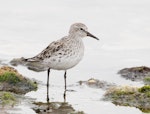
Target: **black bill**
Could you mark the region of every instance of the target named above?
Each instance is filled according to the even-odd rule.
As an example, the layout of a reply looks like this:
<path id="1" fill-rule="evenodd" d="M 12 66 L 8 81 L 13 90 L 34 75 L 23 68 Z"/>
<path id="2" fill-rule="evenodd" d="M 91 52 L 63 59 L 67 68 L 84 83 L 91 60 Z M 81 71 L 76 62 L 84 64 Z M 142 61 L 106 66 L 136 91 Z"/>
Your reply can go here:
<path id="1" fill-rule="evenodd" d="M 85 31 L 87 34 L 87 36 L 91 37 L 97 40 L 100 40 L 98 38 L 87 31 Z"/>

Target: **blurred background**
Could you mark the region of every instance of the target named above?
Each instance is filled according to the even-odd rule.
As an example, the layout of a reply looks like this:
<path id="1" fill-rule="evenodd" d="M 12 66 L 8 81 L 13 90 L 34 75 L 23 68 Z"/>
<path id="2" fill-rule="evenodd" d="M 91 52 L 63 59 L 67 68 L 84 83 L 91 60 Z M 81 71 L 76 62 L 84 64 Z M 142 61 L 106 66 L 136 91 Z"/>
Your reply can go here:
<path id="1" fill-rule="evenodd" d="M 59 39 L 67 35 L 71 24 L 78 22 L 86 24 L 89 31 L 100 39 L 100 41 L 93 40 L 92 38 L 84 38 L 85 50 L 85 56 L 79 65 L 69 71 L 68 75 L 68 84 L 74 84 L 80 80 L 86 80 L 92 77 L 114 83 L 119 84 L 142 85 L 138 82 L 133 82 L 120 78 L 117 74 L 118 70 L 125 67 L 142 66 L 149 66 L 150 60 L 150 1 L 148 0 L 85 0 L 22 0 L 1 0 L 0 3 L 0 59 L 7 63 L 14 58 L 27 57 L 31 57 L 37 54 L 45 48 L 51 42 Z M 133 113 L 142 114 L 138 109 L 126 107 L 117 107 L 110 103 L 107 103 L 100 101 L 100 97 L 105 93 L 101 90 L 94 89 L 84 88 L 72 88 L 77 90 L 76 94 L 71 92 L 68 96 L 68 101 L 78 110 L 82 110 L 90 114 L 92 113 L 97 114 L 101 113 L 108 114 L 112 111 L 117 114 L 121 113 L 124 114 L 128 113 L 133 114 Z M 62 97 L 59 96 L 63 93 L 63 72 L 53 71 L 51 79 L 52 91 L 54 101 L 61 101 Z M 16 69 L 24 75 L 30 78 L 34 78 L 45 84 L 46 82 L 46 72 L 37 73 L 26 69 L 25 67 L 19 66 Z M 32 92 L 26 95 L 28 96 L 37 99 L 37 101 L 45 101 L 45 97 L 46 87 L 45 85 L 36 92 Z M 30 107 L 22 105 L 22 110 L 28 109 L 30 114 Z M 93 112 L 92 107 L 95 107 L 95 112 Z M 84 94 L 79 97 L 83 90 Z M 98 110 L 100 106 L 102 110 Z"/>

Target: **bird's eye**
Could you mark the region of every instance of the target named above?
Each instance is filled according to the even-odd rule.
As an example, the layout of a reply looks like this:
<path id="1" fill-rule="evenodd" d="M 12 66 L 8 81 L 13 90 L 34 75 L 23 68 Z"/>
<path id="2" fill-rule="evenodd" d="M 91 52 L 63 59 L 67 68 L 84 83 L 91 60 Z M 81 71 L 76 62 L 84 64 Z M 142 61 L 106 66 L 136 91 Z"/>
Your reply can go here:
<path id="1" fill-rule="evenodd" d="M 82 28 L 80 28 L 80 30 L 85 30 Z"/>

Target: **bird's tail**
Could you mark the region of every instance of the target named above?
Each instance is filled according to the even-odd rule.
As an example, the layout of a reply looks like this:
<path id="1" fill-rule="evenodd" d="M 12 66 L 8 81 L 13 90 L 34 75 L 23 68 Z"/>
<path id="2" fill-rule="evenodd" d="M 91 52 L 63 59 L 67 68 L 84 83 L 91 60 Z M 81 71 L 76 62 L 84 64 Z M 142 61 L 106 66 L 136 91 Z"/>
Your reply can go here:
<path id="1" fill-rule="evenodd" d="M 27 61 L 28 60 L 23 57 L 20 58 L 14 58 L 14 59 L 10 61 L 10 64 L 14 66 L 22 65 L 26 65 L 25 64 Z"/>

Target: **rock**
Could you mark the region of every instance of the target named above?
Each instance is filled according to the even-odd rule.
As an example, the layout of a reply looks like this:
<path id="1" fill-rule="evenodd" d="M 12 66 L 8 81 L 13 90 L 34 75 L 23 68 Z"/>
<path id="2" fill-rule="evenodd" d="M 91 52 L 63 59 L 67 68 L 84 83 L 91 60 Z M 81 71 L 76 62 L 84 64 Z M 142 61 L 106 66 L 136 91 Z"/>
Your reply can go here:
<path id="1" fill-rule="evenodd" d="M 81 85 L 85 84 L 86 85 L 90 87 L 96 88 L 107 89 L 111 87 L 117 86 L 113 83 L 109 83 L 105 81 L 101 81 L 97 79 L 92 78 L 86 81 L 79 81 L 78 83 Z"/>
<path id="2" fill-rule="evenodd" d="M 142 80 L 146 77 L 150 77 L 150 68 L 145 66 L 140 66 L 142 67 L 135 67 L 129 68 L 125 68 L 119 71 L 118 74 L 119 74 L 124 78 L 134 81 L 144 81 Z"/>
<path id="3" fill-rule="evenodd" d="M 117 105 L 125 106 L 129 106 L 138 108 L 143 112 L 150 112 L 150 85 L 146 85 L 140 88 L 127 86 L 123 87 L 119 86 L 121 87 L 115 87 L 108 90 L 107 91 L 104 96 L 103 100 L 108 101 L 113 101 L 111 102 Z"/>
<path id="4" fill-rule="evenodd" d="M 30 91 L 37 90 L 37 83 L 28 79 L 28 78 L 23 77 L 21 74 L 19 74 L 17 70 L 11 67 L 8 66 L 4 66 L 0 68 L 0 91 L 6 91 L 13 92 L 17 94 L 24 94 Z"/>
<path id="5" fill-rule="evenodd" d="M 82 111 L 75 111 L 73 107 L 69 104 L 66 102 L 55 102 L 45 103 L 39 102 L 35 102 L 34 105 L 33 110 L 38 114 L 46 114 L 50 113 L 51 114 L 84 114 L 84 112 Z"/>

